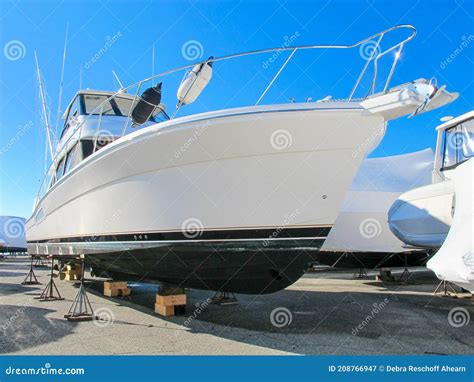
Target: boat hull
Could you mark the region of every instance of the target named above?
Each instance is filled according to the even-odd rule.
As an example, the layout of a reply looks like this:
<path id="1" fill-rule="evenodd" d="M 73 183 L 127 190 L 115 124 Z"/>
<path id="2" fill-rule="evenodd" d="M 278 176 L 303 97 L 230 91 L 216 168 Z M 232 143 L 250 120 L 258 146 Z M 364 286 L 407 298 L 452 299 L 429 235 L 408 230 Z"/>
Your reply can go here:
<path id="1" fill-rule="evenodd" d="M 363 158 L 383 137 L 385 122 L 383 118 L 369 113 L 356 104 L 345 104 L 327 109 L 324 105 L 287 105 L 283 108 L 254 107 L 182 118 L 149 127 L 123 137 L 89 157 L 63 178 L 40 200 L 26 226 L 29 252 L 36 254 L 74 255 L 85 254 L 93 266 L 98 269 L 190 287 L 246 293 L 270 293 L 289 285 L 302 275 L 309 260 L 302 261 L 305 250 L 318 251 L 328 232 L 320 232 L 332 226 L 346 192 Z M 287 268 L 292 271 L 279 282 L 269 278 Z M 206 271 L 195 279 L 186 272 L 197 271 L 204 261 Z M 141 271 L 133 265 L 140 256 L 147 258 Z M 184 254 L 189 265 L 182 269 L 176 263 Z M 128 260 L 117 267 L 114 259 L 124 255 Z M 235 281 L 230 277 L 240 263 L 241 268 Z M 294 233 L 306 229 L 314 231 L 300 235 Z M 222 244 L 217 253 L 213 242 Z M 104 266 L 98 266 L 100 259 L 106 259 Z M 185 236 L 185 242 L 172 235 Z M 292 234 L 286 238 L 286 230 L 291 230 Z M 265 289 L 270 280 L 273 286 Z M 170 252 L 177 255 L 170 260 Z"/>
<path id="2" fill-rule="evenodd" d="M 409 245 L 424 248 L 440 248 L 447 236 L 453 221 L 454 205 L 454 186 L 452 180 L 445 180 L 445 181 L 413 189 L 401 195 L 393 204 L 388 213 L 388 220 L 390 229 L 397 238 Z"/>
<path id="3" fill-rule="evenodd" d="M 86 260 L 97 276 L 146 282 L 153 281 L 166 283 L 181 287 L 247 294 L 268 294 L 283 289 L 297 281 L 313 261 L 313 255 L 322 245 L 323 240 L 315 239 L 302 242 L 281 242 L 277 245 L 265 246 L 260 242 L 193 243 L 167 244 L 158 247 L 98 254 L 86 256 Z"/>

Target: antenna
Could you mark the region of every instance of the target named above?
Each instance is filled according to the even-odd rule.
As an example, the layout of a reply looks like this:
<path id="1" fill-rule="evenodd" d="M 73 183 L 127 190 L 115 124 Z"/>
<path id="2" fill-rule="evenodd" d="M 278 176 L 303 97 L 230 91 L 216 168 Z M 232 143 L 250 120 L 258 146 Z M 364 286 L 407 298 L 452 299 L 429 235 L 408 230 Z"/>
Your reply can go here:
<path id="1" fill-rule="evenodd" d="M 47 139 L 51 161 L 53 158 L 53 150 L 51 136 L 51 129 L 49 117 L 49 111 L 46 104 L 46 99 L 43 82 L 40 70 L 37 55 L 37 51 L 34 52 L 36 67 L 36 72 L 39 89 L 42 111 L 43 118 L 45 123 Z"/>
<path id="2" fill-rule="evenodd" d="M 116 71 L 112 70 L 112 74 L 113 74 L 120 87 L 121 92 L 124 88 L 124 87 L 120 80 L 118 76 L 115 72 Z"/>
<path id="3" fill-rule="evenodd" d="M 55 132 L 57 133 L 60 118 L 61 110 L 61 106 L 62 96 L 63 86 L 64 72 L 65 64 L 67 49 L 68 27 L 68 22 L 66 26 L 65 40 L 64 45 L 63 56 L 61 72 L 60 85 L 58 99 L 58 106 L 56 119 Z"/>
<path id="4" fill-rule="evenodd" d="M 155 49 L 153 44 L 152 47 L 152 88 L 154 85 L 154 74 L 155 58 Z"/>

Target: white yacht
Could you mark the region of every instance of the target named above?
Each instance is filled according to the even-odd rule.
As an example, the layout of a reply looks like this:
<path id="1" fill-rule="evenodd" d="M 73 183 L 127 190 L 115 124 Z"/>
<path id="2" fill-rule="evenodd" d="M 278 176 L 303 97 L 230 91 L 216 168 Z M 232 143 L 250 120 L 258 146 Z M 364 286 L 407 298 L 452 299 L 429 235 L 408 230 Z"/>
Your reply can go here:
<path id="1" fill-rule="evenodd" d="M 438 135 L 434 166 L 432 174 L 432 184 L 411 190 L 401 195 L 390 208 L 388 215 L 389 224 L 392 231 L 400 240 L 412 246 L 427 248 L 440 248 L 446 238 L 452 224 L 455 210 L 455 188 L 453 180 L 454 171 L 461 164 L 474 157 L 474 110 L 455 118 L 451 119 L 437 127 Z"/>
<path id="2" fill-rule="evenodd" d="M 271 293 L 284 288 L 300 278 L 331 230 L 345 195 L 362 160 L 382 139 L 389 120 L 406 115 L 416 115 L 449 103 L 458 97 L 431 81 L 421 79 L 390 88 L 390 81 L 403 48 L 417 33 L 412 26 L 402 24 L 350 45 L 316 45 L 273 48 L 208 59 L 193 65 L 188 65 L 153 76 L 114 93 L 86 90 L 79 91 L 65 113 L 64 127 L 50 169 L 46 175 L 32 215 L 26 223 L 28 249 L 31 254 L 83 255 L 96 273 L 124 279 L 152 280 L 185 287 L 239 293 Z M 340 100 L 324 99 L 317 102 L 264 104 L 266 95 L 294 56 L 309 50 L 358 50 L 371 43 L 373 50 L 361 63 L 362 70 L 348 98 Z M 289 55 L 252 105 L 229 109 L 213 109 L 206 104 L 201 110 L 179 118 L 176 114 L 187 107 L 212 87 L 212 75 L 219 77 L 227 61 L 268 53 Z M 169 113 L 161 101 L 161 91 L 171 88 L 166 78 L 180 72 L 183 78 L 177 89 L 177 107 Z M 388 33 L 408 32 L 408 36 L 388 47 L 382 47 L 382 41 Z M 382 79 L 379 60 L 384 57 L 393 59 Z M 363 89 L 361 84 L 368 80 L 369 90 Z M 363 91 L 363 98 L 354 98 Z"/>

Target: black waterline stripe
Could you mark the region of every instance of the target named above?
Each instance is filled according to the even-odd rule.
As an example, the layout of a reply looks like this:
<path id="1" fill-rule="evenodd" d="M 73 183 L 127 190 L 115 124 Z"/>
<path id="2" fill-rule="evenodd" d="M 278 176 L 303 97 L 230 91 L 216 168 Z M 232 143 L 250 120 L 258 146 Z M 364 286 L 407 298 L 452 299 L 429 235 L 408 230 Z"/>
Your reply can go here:
<path id="1" fill-rule="evenodd" d="M 256 239 L 277 238 L 281 239 L 290 238 L 304 238 L 327 237 L 331 229 L 330 225 L 325 227 L 286 228 L 278 227 L 274 228 L 256 229 L 223 230 L 207 231 L 193 231 L 188 232 L 184 231 L 166 232 L 149 232 L 129 234 L 115 234 L 111 235 L 85 236 L 49 239 L 44 240 L 28 241 L 29 244 L 42 243 L 100 242 L 147 241 L 179 241 L 202 240 L 221 240 L 244 239 Z"/>

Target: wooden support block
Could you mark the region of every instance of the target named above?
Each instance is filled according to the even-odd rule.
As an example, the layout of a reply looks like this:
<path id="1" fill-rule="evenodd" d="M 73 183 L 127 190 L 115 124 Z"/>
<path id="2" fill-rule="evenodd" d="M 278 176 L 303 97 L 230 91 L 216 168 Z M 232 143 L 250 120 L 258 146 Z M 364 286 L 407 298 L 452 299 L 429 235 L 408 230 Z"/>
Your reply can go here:
<path id="1" fill-rule="evenodd" d="M 104 284 L 104 290 L 107 289 L 113 290 L 114 289 L 124 289 L 128 288 L 128 283 L 125 281 L 105 281 Z"/>
<path id="2" fill-rule="evenodd" d="M 117 289 L 104 289 L 104 293 L 103 291 L 104 296 L 111 297 L 117 297 L 119 294 L 119 290 Z"/>
<path id="3" fill-rule="evenodd" d="M 119 291 L 119 295 L 122 296 L 129 296 L 131 293 L 131 289 L 129 288 L 125 288 L 117 290 Z"/>
<path id="4" fill-rule="evenodd" d="M 186 305 L 186 296 L 185 294 L 181 294 L 179 295 L 170 295 L 168 296 L 156 295 L 156 304 L 162 305 L 165 306 L 182 305 Z"/>
<path id="5" fill-rule="evenodd" d="M 155 312 L 158 314 L 166 317 L 173 316 L 175 311 L 175 307 L 173 305 L 171 306 L 166 306 L 155 303 Z"/>

